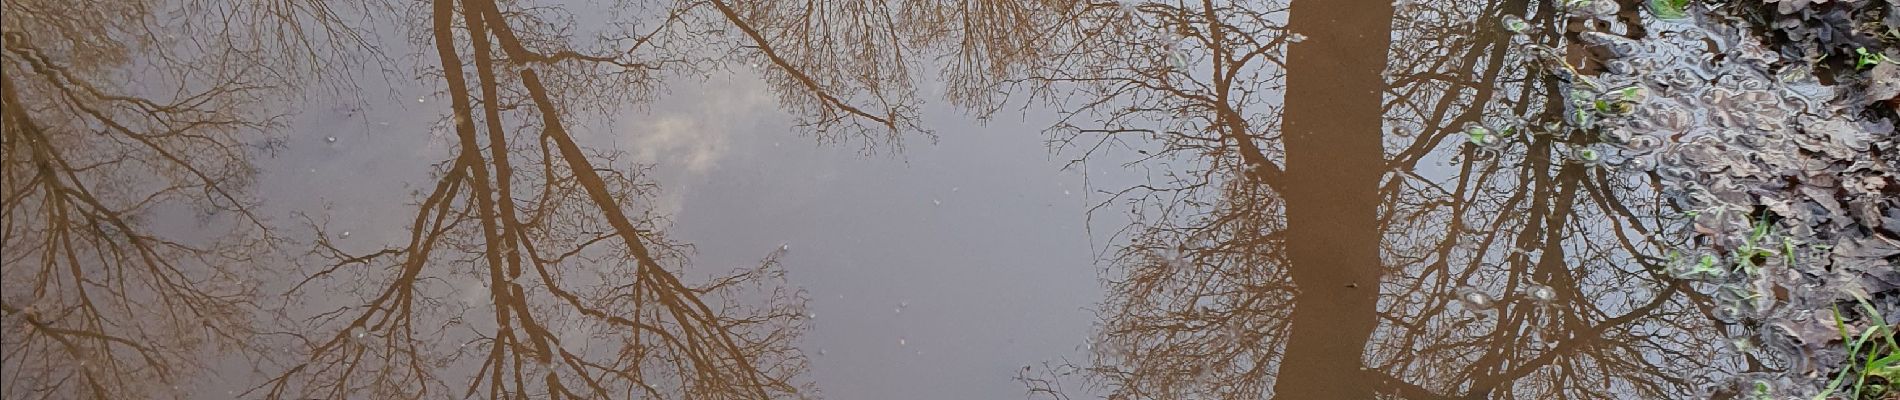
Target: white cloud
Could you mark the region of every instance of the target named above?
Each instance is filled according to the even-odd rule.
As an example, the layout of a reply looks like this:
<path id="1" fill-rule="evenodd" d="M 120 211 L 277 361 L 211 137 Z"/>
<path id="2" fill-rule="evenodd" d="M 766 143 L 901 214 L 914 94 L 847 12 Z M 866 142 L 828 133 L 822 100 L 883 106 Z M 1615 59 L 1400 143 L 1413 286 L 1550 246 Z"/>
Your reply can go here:
<path id="1" fill-rule="evenodd" d="M 664 215 L 677 215 L 681 212 L 688 194 L 710 177 L 730 157 L 744 155 L 734 154 L 735 140 L 756 140 L 760 133 L 747 131 L 777 125 L 760 122 L 784 118 L 775 98 L 758 77 L 742 74 L 713 76 L 708 81 L 677 84 L 666 94 L 645 106 L 650 110 L 644 116 L 621 118 L 615 124 L 619 149 L 627 152 L 635 162 L 653 165 L 656 179 L 665 190 L 656 199 L 655 210 Z"/>
<path id="2" fill-rule="evenodd" d="M 639 162 L 657 164 L 664 168 L 677 168 L 691 175 L 704 174 L 715 167 L 729 153 L 731 132 L 718 121 L 710 121 L 698 115 L 683 115 L 675 114 L 658 116 L 647 121 L 641 128 L 629 133 L 632 138 L 632 153 Z"/>
<path id="3" fill-rule="evenodd" d="M 654 164 L 664 170 L 671 169 L 696 178 L 716 168 L 730 153 L 736 130 L 749 128 L 762 116 L 779 114 L 773 97 L 758 78 L 742 75 L 732 74 L 714 77 L 706 82 L 683 85 L 654 103 L 651 117 L 627 120 L 622 125 L 623 136 L 631 141 L 630 151 L 638 162 Z"/>

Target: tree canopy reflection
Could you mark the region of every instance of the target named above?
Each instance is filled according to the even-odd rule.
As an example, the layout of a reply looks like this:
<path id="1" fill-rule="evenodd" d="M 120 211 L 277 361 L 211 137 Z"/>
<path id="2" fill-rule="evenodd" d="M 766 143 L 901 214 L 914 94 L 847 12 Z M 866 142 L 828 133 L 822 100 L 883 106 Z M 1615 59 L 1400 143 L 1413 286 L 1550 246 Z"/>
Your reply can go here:
<path id="1" fill-rule="evenodd" d="M 651 100 L 665 76 L 707 74 L 727 64 L 755 64 L 818 139 L 894 148 L 905 134 L 919 133 L 908 76 L 895 54 L 864 58 L 865 49 L 899 48 L 890 37 L 865 33 L 843 41 L 817 40 L 843 33 L 890 31 L 891 20 L 862 20 L 864 3 L 814 15 L 778 2 L 700 1 L 616 5 L 630 16 L 590 42 L 575 32 L 569 9 L 528 4 L 445 0 L 405 12 L 396 3 L 123 3 L 64 6 L 57 2 L 6 2 L 7 354 L 9 392 L 51 397 L 119 398 L 192 381 L 207 367 L 206 343 L 256 361 L 268 379 L 241 395 L 271 398 L 624 397 L 687 398 L 812 397 L 803 356 L 793 347 L 802 332 L 803 294 L 784 284 L 774 251 L 754 266 L 696 283 L 681 278 L 688 247 L 665 238 L 663 221 L 649 207 L 658 188 L 642 168 L 576 142 L 563 121 L 630 102 Z M 361 253 L 345 251 L 321 229 L 305 259 L 317 261 L 275 306 L 259 305 L 257 287 L 270 250 L 294 247 L 277 224 L 253 215 L 247 192 L 254 156 L 280 147 L 278 117 L 254 111 L 252 103 L 297 95 L 300 82 L 314 77 L 343 78 L 352 62 L 382 50 L 350 22 L 385 15 L 418 22 L 417 39 L 433 48 L 438 67 L 428 69 L 448 90 L 456 152 L 437 166 L 434 188 L 420 197 L 405 245 Z M 206 222 L 234 228 L 228 237 L 194 244 L 139 220 L 153 209 L 176 205 L 196 207 Z M 148 66 L 186 95 L 140 98 L 155 87 L 127 80 Z M 253 317 L 278 311 L 294 315 L 289 323 Z M 350 79 L 322 81 L 348 88 Z"/>
<path id="2" fill-rule="evenodd" d="M 753 67 L 812 138 L 877 151 L 934 134 L 920 123 L 918 83 L 938 73 L 948 100 L 992 118 L 1014 104 L 1054 107 L 1062 119 L 1045 133 L 1076 162 L 1118 163 L 1152 172 L 1148 183 L 1112 190 L 1097 212 L 1127 212 L 1135 222 L 1117 230 L 1094 349 L 1081 364 L 1021 372 L 1033 394 L 1063 398 L 1098 392 L 1110 398 L 1223 398 L 1684 397 L 1711 381 L 1685 372 L 1748 369 L 1709 325 L 1710 300 L 1661 274 L 1656 234 L 1665 215 L 1646 176 L 1564 161 L 1570 145 L 1591 140 L 1584 132 L 1555 128 L 1554 80 L 1531 64 L 1525 45 L 1557 46 L 1564 32 L 1495 33 L 1499 15 L 1518 14 L 1541 26 L 1564 15 L 1550 3 L 1510 0 L 1444 3 L 1336 2 L 836 1 L 622 1 L 610 5 L 611 23 L 583 26 L 567 6 L 486 0 L 429 0 L 410 8 L 383 2 L 169 3 L 6 1 L 4 115 L 5 352 L 8 391 L 46 398 L 155 396 L 149 389 L 190 383 L 221 351 L 254 361 L 263 378 L 243 395 L 268 398 L 816 398 L 798 343 L 806 328 L 803 294 L 784 282 L 778 252 L 763 251 L 757 264 L 701 280 L 688 277 L 690 246 L 667 237 L 667 221 L 652 207 L 661 189 L 644 167 L 586 144 L 579 121 L 633 103 L 664 99 L 667 80 Z M 407 241 L 370 252 L 343 249 L 322 229 L 306 247 L 251 211 L 252 158 L 281 147 L 279 116 L 255 104 L 306 90 L 304 80 L 346 87 L 344 61 L 387 61 L 349 16 L 393 14 L 424 48 L 425 70 L 451 100 L 445 126 L 454 144 L 402 225 Z M 306 248 L 281 307 L 259 305 L 264 253 Z M 142 217 L 184 207 L 230 234 L 202 240 L 171 237 Z M 1498 147 L 1464 145 L 1467 124 L 1516 128 Z M 1494 308 L 1479 309 L 1451 295 L 1467 288 L 1500 298 Z M 164 7 L 219 11 L 201 19 L 165 17 Z M 132 81 L 138 72 L 163 76 L 159 88 Z M 1522 294 L 1544 286 L 1555 291 L 1548 303 Z"/>
<path id="3" fill-rule="evenodd" d="M 809 29 L 840 29 L 837 25 L 763 4 L 716 1 L 673 4 L 648 26 L 631 29 L 601 49 L 578 48 L 557 21 L 534 8 L 517 8 L 487 0 L 438 0 L 429 11 L 431 39 L 451 103 L 450 124 L 458 143 L 455 157 L 440 164 L 440 179 L 418 208 L 408 246 L 355 255 L 320 242 L 318 254 L 335 262 L 312 275 L 313 280 L 351 269 L 390 272 L 364 277 L 375 290 L 362 294 L 362 302 L 314 315 L 307 324 L 321 336 L 287 332 L 306 352 L 302 362 L 287 363 L 280 375 L 254 390 L 272 398 L 366 395 L 382 398 L 429 398 L 450 396 L 592 398 L 805 398 L 816 394 L 804 376 L 808 363 L 795 347 L 803 331 L 804 295 L 786 286 L 774 251 L 755 266 L 696 284 L 679 277 L 687 262 L 685 245 L 668 240 L 652 207 L 656 187 L 641 171 L 617 164 L 613 153 L 592 152 L 578 143 L 566 123 L 581 109 L 607 106 L 616 93 L 636 93 L 626 100 L 639 100 L 664 74 L 703 72 L 693 65 L 723 59 L 759 62 L 777 91 L 819 139 L 861 141 L 871 146 L 890 145 L 916 129 L 901 71 L 882 71 L 896 64 L 842 57 L 832 42 L 808 41 Z M 857 44 L 876 47 L 883 38 L 865 35 Z M 709 28 L 734 30 L 731 39 L 707 33 Z M 730 53 L 707 52 L 729 42 Z"/>
<path id="4" fill-rule="evenodd" d="M 1560 46 L 1563 31 L 1514 36 L 1497 28 L 1500 15 L 1524 15 L 1536 27 L 1565 15 L 1551 3 L 1516 1 L 1449 3 L 1297 2 L 1138 4 L 1093 10 L 1050 30 L 1066 33 L 1049 48 L 1118 50 L 1045 54 L 1018 63 L 1030 67 L 1001 85 L 1026 98 L 1062 98 L 1069 117 L 1049 131 L 1081 162 L 1113 162 L 1153 171 L 1148 183 L 1112 190 L 1102 206 L 1126 210 L 1136 222 L 1118 230 L 1098 330 L 1087 362 L 1025 369 L 1019 376 L 1034 397 L 1069 398 L 1092 392 L 1111 398 L 1546 398 L 1687 397 L 1717 382 L 1708 371 L 1751 369 L 1712 324 L 1710 299 L 1662 273 L 1658 232 L 1671 211 L 1658 208 L 1649 176 L 1573 162 L 1570 146 L 1595 140 L 1588 133 L 1558 125 L 1557 81 L 1535 63 L 1527 46 Z M 1518 133 L 1491 147 L 1466 144 L 1466 126 Z M 1461 288 L 1499 298 L 1492 309 L 1460 301 Z M 1524 293 L 1547 287 L 1555 292 L 1548 303 Z M 1349 49 L 1389 48 L 1381 54 Z"/>
<path id="5" fill-rule="evenodd" d="M 75 2 L 26 0 L 5 2 L 0 88 L 0 143 L 4 222 L 0 232 L 0 280 L 5 281 L 0 306 L 5 321 L 0 361 L 9 376 L 2 391 L 20 398 L 123 398 L 164 395 L 208 366 L 205 354 L 259 354 L 249 342 L 264 257 L 257 256 L 282 239 L 253 211 L 258 201 L 247 194 L 255 171 L 251 157 L 282 147 L 269 133 L 282 125 L 270 103 L 290 91 L 342 84 L 325 62 L 373 61 L 378 55 L 363 48 L 362 36 L 337 15 L 370 6 L 352 1 L 221 4 L 206 2 Z M 151 219 L 155 215 L 183 215 L 215 234 L 179 235 Z"/>

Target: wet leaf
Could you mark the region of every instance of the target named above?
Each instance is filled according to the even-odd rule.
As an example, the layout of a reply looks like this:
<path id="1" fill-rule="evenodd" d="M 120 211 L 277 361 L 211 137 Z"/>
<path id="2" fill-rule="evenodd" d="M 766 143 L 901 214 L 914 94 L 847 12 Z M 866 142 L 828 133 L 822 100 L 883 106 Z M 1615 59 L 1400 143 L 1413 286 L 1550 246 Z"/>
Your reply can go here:
<path id="1" fill-rule="evenodd" d="M 1889 292 L 1889 290 L 1900 290 L 1900 267 L 1885 267 L 1885 269 L 1876 268 L 1860 277 L 1860 286 L 1871 292 Z"/>
<path id="2" fill-rule="evenodd" d="M 1900 64 L 1889 62 L 1883 62 L 1868 71 L 1870 82 L 1864 95 L 1863 104 L 1870 104 L 1876 102 L 1890 100 L 1900 96 Z M 1897 11 L 1894 15 L 1900 15 Z"/>
<path id="3" fill-rule="evenodd" d="M 1651 11 L 1657 18 L 1668 20 L 1687 19 L 1687 8 L 1690 2 L 1689 0 L 1649 0 L 1648 4 Z"/>
<path id="4" fill-rule="evenodd" d="M 1856 240 L 1843 241 L 1834 247 L 1834 255 L 1838 257 L 1878 259 L 1900 254 L 1900 249 L 1895 244 L 1879 238 L 1869 237 L 1863 237 Z"/>
<path id="5" fill-rule="evenodd" d="M 1825 319 L 1813 318 L 1803 321 L 1789 321 L 1779 322 L 1772 325 L 1777 333 L 1783 335 L 1802 350 L 1811 352 L 1824 350 L 1832 347 L 1834 343 L 1842 339 L 1841 331 L 1833 325 L 1831 316 Z"/>

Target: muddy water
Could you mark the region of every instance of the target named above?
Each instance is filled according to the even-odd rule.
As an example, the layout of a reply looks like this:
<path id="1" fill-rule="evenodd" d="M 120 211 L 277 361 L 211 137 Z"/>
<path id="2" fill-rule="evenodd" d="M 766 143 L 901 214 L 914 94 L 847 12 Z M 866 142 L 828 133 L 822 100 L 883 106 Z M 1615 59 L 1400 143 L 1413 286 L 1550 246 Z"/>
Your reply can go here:
<path id="1" fill-rule="evenodd" d="M 426 2 L 286 3 L 288 8 L 194 2 L 133 7 L 18 1 L 5 3 L 5 383 L 7 398 L 1018 398 L 1681 398 L 1706 396 L 1738 373 L 1772 369 L 1738 327 L 1722 323 L 1710 288 L 1668 274 L 1669 224 L 1680 216 L 1654 181 L 1581 155 L 1596 133 L 1566 126 L 1568 81 L 1529 48 L 1555 48 L 1587 70 L 1588 48 L 1567 46 L 1569 10 L 1526 1 L 1161 3 L 993 2 L 626 2 L 615 4 L 441 0 Z M 1508 33 L 1499 15 L 1524 16 L 1525 34 Z"/>

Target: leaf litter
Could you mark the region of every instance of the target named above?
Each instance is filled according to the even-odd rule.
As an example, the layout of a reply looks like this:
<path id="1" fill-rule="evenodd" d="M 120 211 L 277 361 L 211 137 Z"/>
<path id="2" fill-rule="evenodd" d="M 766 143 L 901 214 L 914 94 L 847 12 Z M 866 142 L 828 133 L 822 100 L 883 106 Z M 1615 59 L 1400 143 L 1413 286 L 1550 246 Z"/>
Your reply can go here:
<path id="1" fill-rule="evenodd" d="M 1880 59 L 1869 65 L 1842 61 L 1844 51 L 1887 55 L 1900 31 L 1900 0 L 1774 0 L 1693 6 L 1688 1 L 1652 0 L 1644 34 L 1631 37 L 1584 29 L 1573 38 L 1597 49 L 1607 67 L 1585 74 L 1549 47 L 1533 45 L 1527 50 L 1562 82 L 1566 117 L 1572 127 L 1597 132 L 1601 142 L 1588 147 L 1593 160 L 1608 168 L 1661 183 L 1668 203 L 1681 212 L 1674 242 L 1669 273 L 1716 287 L 1720 319 L 1746 329 L 1737 343 L 1761 343 L 1751 349 L 1777 365 L 1772 371 L 1743 373 L 1710 394 L 1745 392 L 1752 396 L 1813 398 L 1831 395 L 1844 372 L 1864 365 L 1848 344 L 1856 335 L 1900 324 L 1900 179 L 1900 135 L 1895 135 L 1893 106 L 1900 95 L 1900 64 Z M 1606 19 L 1612 12 L 1587 0 L 1572 0 L 1573 16 Z"/>

